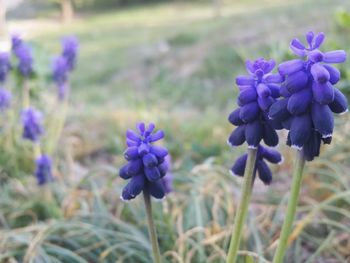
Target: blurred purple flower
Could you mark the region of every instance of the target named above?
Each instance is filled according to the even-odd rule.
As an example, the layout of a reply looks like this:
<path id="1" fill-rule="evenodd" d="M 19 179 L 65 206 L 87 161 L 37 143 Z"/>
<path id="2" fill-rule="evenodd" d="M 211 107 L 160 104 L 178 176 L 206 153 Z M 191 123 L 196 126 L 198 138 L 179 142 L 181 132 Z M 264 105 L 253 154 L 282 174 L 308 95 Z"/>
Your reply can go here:
<path id="1" fill-rule="evenodd" d="M 0 88 L 0 111 L 3 111 L 9 108 L 11 101 L 12 96 L 10 92 L 10 91 L 7 90 L 3 88 Z"/>
<path id="2" fill-rule="evenodd" d="M 272 175 L 271 171 L 265 161 L 276 164 L 280 164 L 283 160 L 281 155 L 278 151 L 271 148 L 267 148 L 259 145 L 257 153 L 257 160 L 255 166 L 254 179 L 257 171 L 260 179 L 263 183 L 267 185 L 271 183 L 272 179 Z M 240 176 L 244 176 L 245 169 L 247 160 L 247 154 L 244 154 L 236 160 L 230 171 L 232 175 Z"/>
<path id="3" fill-rule="evenodd" d="M 50 157 L 46 155 L 42 155 L 36 160 L 36 164 L 35 177 L 36 175 L 38 185 L 43 185 L 49 182 L 53 181 L 52 170 L 52 161 Z"/>
<path id="4" fill-rule="evenodd" d="M 13 34 L 11 37 L 12 50 L 15 54 L 16 53 L 16 49 L 21 45 L 22 45 L 23 41 L 19 34 Z"/>
<path id="5" fill-rule="evenodd" d="M 23 77 L 29 77 L 33 72 L 33 61 L 32 50 L 30 46 L 24 43 L 23 43 L 16 47 L 16 49 L 14 51 L 15 54 L 18 59 L 18 70 Z"/>
<path id="6" fill-rule="evenodd" d="M 67 83 L 69 70 L 66 58 L 62 56 L 59 56 L 54 59 L 52 69 L 52 78 L 54 81 L 58 89 L 58 95 L 61 101 L 62 100 L 63 100 L 65 96 L 67 87 Z"/>
<path id="7" fill-rule="evenodd" d="M 229 120 L 233 125 L 238 126 L 231 134 L 228 140 L 228 144 L 232 146 L 238 146 L 242 144 L 246 141 L 249 148 L 257 148 L 262 138 L 266 144 L 270 146 L 276 146 L 278 143 L 278 137 L 275 131 L 275 123 L 268 118 L 266 113 L 272 103 L 274 103 L 279 96 L 279 85 L 284 79 L 278 74 L 271 73 L 275 65 L 275 60 L 267 60 L 260 58 L 253 62 L 249 61 L 246 62 L 246 67 L 249 75 L 238 76 L 236 79 L 236 83 L 238 86 L 240 91 L 237 102 L 240 107 L 232 112 L 229 116 Z"/>
<path id="8" fill-rule="evenodd" d="M 124 188 L 121 197 L 124 200 L 130 200 L 134 198 L 145 189 L 154 197 L 161 200 L 165 195 L 165 190 L 161 179 L 166 175 L 168 166 L 165 162 L 165 158 L 168 154 L 167 148 L 153 145 L 152 143 L 164 138 L 164 132 L 161 130 L 154 132 L 155 126 L 152 122 L 146 129 L 144 122 L 137 125 L 137 132 L 129 129 L 126 134 L 126 142 L 128 147 L 124 153 L 124 157 L 129 162 L 120 169 L 120 177 L 126 180 L 130 179 L 129 183 Z"/>
<path id="9" fill-rule="evenodd" d="M 39 111 L 33 108 L 28 108 L 24 110 L 23 111 L 21 115 L 21 116 L 23 128 L 23 132 L 22 135 L 24 139 L 26 139 L 30 140 L 34 142 L 37 142 L 43 133 L 44 132 L 43 125 L 43 120 L 42 113 Z"/>
<path id="10" fill-rule="evenodd" d="M 320 145 L 322 141 L 327 144 L 331 143 L 334 125 L 333 113 L 346 113 L 348 106 L 347 98 L 337 89 L 333 86 L 340 80 L 340 73 L 338 69 L 328 64 L 331 63 L 343 63 L 346 59 L 346 55 L 345 51 L 341 50 L 322 52 L 319 49 L 326 37 L 322 32 L 316 35 L 312 32 L 306 33 L 307 46 L 297 39 L 292 40 L 290 46 L 292 50 L 301 59 L 295 59 L 284 62 L 279 65 L 278 70 L 285 80 L 281 88 L 280 92 L 283 98 L 272 105 L 269 112 L 269 117 L 282 125 L 285 129 L 289 130 L 287 144 L 298 149 L 304 149 L 305 158 L 309 161 L 313 160 L 319 153 Z"/>
<path id="11" fill-rule="evenodd" d="M 7 75 L 11 68 L 10 59 L 9 54 L 6 52 L 0 52 L 0 83 L 1 83 L 5 82 Z"/>
<path id="12" fill-rule="evenodd" d="M 75 66 L 76 62 L 77 54 L 79 46 L 78 39 L 74 36 L 68 36 L 64 38 L 63 37 L 62 44 L 63 47 L 62 56 L 66 58 L 68 67 L 69 70 L 73 70 Z"/>

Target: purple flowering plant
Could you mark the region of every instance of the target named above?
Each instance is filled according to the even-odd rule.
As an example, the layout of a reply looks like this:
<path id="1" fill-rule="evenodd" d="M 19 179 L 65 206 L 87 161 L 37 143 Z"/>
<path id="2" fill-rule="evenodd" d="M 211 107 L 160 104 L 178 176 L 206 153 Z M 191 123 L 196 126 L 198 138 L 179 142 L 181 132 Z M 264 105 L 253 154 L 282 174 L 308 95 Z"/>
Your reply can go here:
<path id="1" fill-rule="evenodd" d="M 128 184 L 124 187 L 121 197 L 124 200 L 130 200 L 134 198 L 143 191 L 146 191 L 155 198 L 160 199 L 164 198 L 166 192 L 161 179 L 166 175 L 169 164 L 164 161 L 168 153 L 167 149 L 161 146 L 153 145 L 153 143 L 160 140 L 164 137 L 164 133 L 162 130 L 154 131 L 155 125 L 151 122 L 147 128 L 143 122 L 136 125 L 137 131 L 128 130 L 126 134 L 126 140 L 128 148 L 124 151 L 124 157 L 128 161 L 120 170 L 120 177 L 126 180 L 130 180 Z"/>
<path id="2" fill-rule="evenodd" d="M 348 107 L 348 103 L 344 94 L 335 87 L 340 79 L 340 73 L 338 69 L 331 64 L 343 63 L 346 59 L 346 55 L 345 51 L 341 50 L 322 52 L 320 48 L 325 38 L 324 32 L 316 35 L 312 32 L 308 32 L 306 36 L 307 46 L 297 39 L 293 39 L 290 44 L 291 49 L 298 58 L 281 63 L 278 67 L 279 72 L 285 80 L 282 85 L 280 93 L 283 98 L 274 103 L 270 109 L 269 116 L 272 120 L 279 122 L 281 126 L 289 131 L 287 143 L 291 147 L 299 149 L 303 149 L 306 160 L 310 161 L 319 156 L 321 143 L 329 144 L 331 143 L 334 126 L 334 120 L 333 113 L 341 114 L 346 112 Z"/>

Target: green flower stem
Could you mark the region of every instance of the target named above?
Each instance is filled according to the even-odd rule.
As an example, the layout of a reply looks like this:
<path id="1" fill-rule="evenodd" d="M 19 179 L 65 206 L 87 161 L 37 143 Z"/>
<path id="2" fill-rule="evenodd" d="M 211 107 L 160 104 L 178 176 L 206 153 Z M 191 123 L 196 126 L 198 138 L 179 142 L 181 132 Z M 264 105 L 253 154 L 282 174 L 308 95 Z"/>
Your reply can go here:
<path id="1" fill-rule="evenodd" d="M 282 263 L 288 244 L 288 239 L 291 232 L 298 202 L 301 185 L 303 174 L 303 170 L 305 165 L 305 161 L 304 154 L 302 150 L 297 150 L 296 160 L 294 166 L 294 170 L 292 182 L 292 186 L 286 214 L 285 220 L 283 224 L 279 240 L 278 246 L 276 252 L 274 256 L 273 263 Z"/>
<path id="2" fill-rule="evenodd" d="M 235 219 L 234 227 L 232 233 L 230 245 L 226 262 L 229 263 L 235 263 L 236 261 L 237 254 L 239 247 L 242 234 L 244 227 L 244 223 L 246 219 L 248 211 L 248 208 L 251 196 L 252 191 L 253 179 L 254 170 L 256 161 L 257 149 L 248 149 L 248 156 L 244 175 L 244 179 L 241 199 Z"/>
<path id="3" fill-rule="evenodd" d="M 23 91 L 22 95 L 23 107 L 25 109 L 29 107 L 30 105 L 30 93 L 28 80 L 25 77 L 23 80 Z"/>
<path id="4" fill-rule="evenodd" d="M 143 191 L 144 200 L 146 211 L 147 218 L 148 224 L 149 233 L 152 245 L 154 263 L 161 263 L 161 259 L 159 247 L 158 243 L 156 230 L 154 224 L 152 214 L 152 208 L 150 195 L 148 191 L 146 190 Z"/>

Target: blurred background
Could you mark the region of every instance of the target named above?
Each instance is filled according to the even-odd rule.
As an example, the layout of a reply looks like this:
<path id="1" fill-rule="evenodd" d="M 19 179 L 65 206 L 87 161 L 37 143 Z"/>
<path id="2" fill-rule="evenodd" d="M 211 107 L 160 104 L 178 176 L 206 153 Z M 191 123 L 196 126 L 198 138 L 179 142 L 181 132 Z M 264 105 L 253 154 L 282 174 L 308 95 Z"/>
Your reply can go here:
<path id="1" fill-rule="evenodd" d="M 173 159 L 173 192 L 161 203 L 155 203 L 154 212 L 165 262 L 223 262 L 239 197 L 241 180 L 230 175 L 227 171 L 245 147 L 232 149 L 225 143 L 233 127 L 227 122 L 227 116 L 236 106 L 237 89 L 234 84 L 235 75 L 245 73 L 244 63 L 246 59 L 273 58 L 278 63 L 293 56 L 289 50 L 289 41 L 298 36 L 301 40 L 308 30 L 325 32 L 327 37 L 323 50 L 343 49 L 350 53 L 350 0 L 192 0 L 159 0 L 0 0 L 0 16 L 1 50 L 9 48 L 10 33 L 19 33 L 33 46 L 37 77 L 32 84 L 40 86 L 49 93 L 52 88 L 45 86 L 53 54 L 60 49 L 59 41 L 65 35 L 76 35 L 80 43 L 77 67 L 71 78 L 71 94 L 66 122 L 58 146 L 54 152 L 54 173 L 56 180 L 48 186 L 52 194 L 50 200 L 46 200 L 33 175 L 33 169 L 20 150 L 14 150 L 10 155 L 1 148 L 0 159 L 0 262 L 152 262 L 142 199 L 125 204 L 118 199 L 125 182 L 118 177 L 119 166 L 124 163 L 122 154 L 125 147 L 125 129 L 134 127 L 138 121 L 155 122 L 157 127 L 166 131 L 165 143 Z M 315 263 L 350 262 L 350 118 L 346 115 L 336 117 L 337 127 L 332 144 L 323 147 L 321 157 L 307 165 L 297 218 L 286 261 Z M 269 187 L 256 180 L 250 213 L 241 248 L 241 262 L 268 262 L 272 257 L 283 220 L 295 152 L 284 145 L 285 132 L 281 132 L 282 139 L 279 148 L 286 159 L 282 165 L 272 167 L 274 174 L 273 182 Z M 350 61 L 339 66 L 343 78 L 337 87 L 350 97 Z"/>

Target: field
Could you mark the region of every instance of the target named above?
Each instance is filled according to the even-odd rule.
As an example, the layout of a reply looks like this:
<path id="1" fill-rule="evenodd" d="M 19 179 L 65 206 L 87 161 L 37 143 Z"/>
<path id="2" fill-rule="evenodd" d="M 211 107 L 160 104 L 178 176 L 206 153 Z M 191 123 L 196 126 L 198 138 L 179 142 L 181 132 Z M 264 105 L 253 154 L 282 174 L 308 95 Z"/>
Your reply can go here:
<path id="1" fill-rule="evenodd" d="M 38 187 L 28 168 L 22 168 L 23 160 L 11 163 L 11 172 L 0 171 L 0 262 L 141 262 L 151 262 L 151 247 L 148 238 L 146 218 L 141 198 L 125 203 L 120 200 L 121 190 L 125 183 L 117 174 L 123 162 L 126 128 L 133 128 L 138 121 L 153 122 L 165 131 L 164 144 L 168 147 L 173 160 L 174 190 L 163 202 L 154 202 L 154 215 L 158 231 L 164 262 L 224 262 L 241 189 L 241 178 L 231 176 L 228 171 L 235 159 L 243 152 L 245 147 L 231 148 L 225 143 L 233 127 L 227 120 L 227 116 L 236 106 L 237 88 L 234 84 L 235 75 L 245 73 L 244 60 L 272 56 L 278 63 L 292 56 L 287 46 L 292 38 L 301 37 L 309 30 L 326 32 L 327 37 L 324 49 L 344 49 L 350 53 L 350 2 L 345 0 L 297 0 L 293 1 L 271 0 L 226 1 L 219 17 L 214 14 L 211 4 L 176 2 L 129 7 L 116 10 L 78 13 L 73 24 L 62 25 L 55 18 L 9 19 L 9 27 L 12 31 L 21 30 L 34 46 L 39 59 L 36 70 L 43 77 L 51 70 L 46 66 L 51 54 L 59 51 L 59 39 L 63 36 L 73 34 L 79 38 L 80 46 L 78 65 L 72 77 L 68 117 L 58 146 L 54 152 L 56 181 L 44 187 Z M 323 147 L 321 157 L 307 164 L 295 225 L 291 238 L 286 263 L 315 263 L 350 262 L 350 117 L 346 115 L 336 116 L 336 129 L 332 144 Z M 294 153 L 282 140 L 278 147 L 284 157 L 284 163 L 273 167 L 273 182 L 269 187 L 255 181 L 252 201 L 240 251 L 240 262 L 270 262 L 274 254 L 285 213 L 294 157 Z M 350 62 L 346 61 L 340 68 L 344 77 L 338 86 L 346 95 L 350 95 Z M 5 153 L 1 153 L 0 166 L 9 166 Z M 285 139 L 287 133 L 283 131 L 279 134 Z"/>

